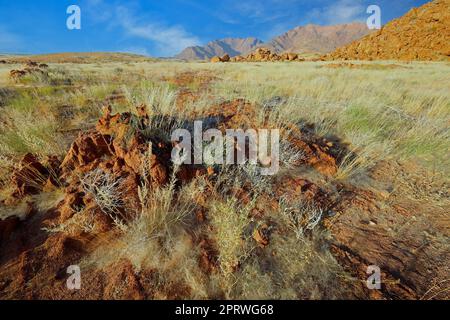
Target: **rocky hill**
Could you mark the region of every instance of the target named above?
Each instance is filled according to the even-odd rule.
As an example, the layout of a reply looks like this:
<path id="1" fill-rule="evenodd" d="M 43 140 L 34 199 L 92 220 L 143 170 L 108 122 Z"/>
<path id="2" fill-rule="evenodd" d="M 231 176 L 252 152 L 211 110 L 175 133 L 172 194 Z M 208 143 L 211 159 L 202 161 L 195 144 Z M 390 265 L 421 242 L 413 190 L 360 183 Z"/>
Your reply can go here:
<path id="1" fill-rule="evenodd" d="M 422 60 L 429 61 L 450 60 L 450 0 L 436 0 L 426 4 L 421 7 L 412 9 L 406 15 L 387 24 L 379 31 L 371 34 L 358 41 L 354 42 L 349 45 L 339 49 L 325 57 L 326 59 L 361 60 Z"/>

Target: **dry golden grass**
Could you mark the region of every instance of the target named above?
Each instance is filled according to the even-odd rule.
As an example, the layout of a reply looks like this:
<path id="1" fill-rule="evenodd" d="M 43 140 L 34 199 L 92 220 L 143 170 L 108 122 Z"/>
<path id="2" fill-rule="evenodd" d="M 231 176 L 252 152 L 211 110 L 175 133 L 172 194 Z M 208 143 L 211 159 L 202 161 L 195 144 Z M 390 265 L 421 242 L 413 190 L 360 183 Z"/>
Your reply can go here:
<path id="1" fill-rule="evenodd" d="M 111 96 L 123 95 L 123 99 L 110 100 L 114 112 L 133 111 L 135 106 L 144 103 L 153 111 L 172 116 L 177 114 L 176 99 L 180 86 L 165 80 L 184 72 L 206 72 L 215 76 L 215 80 L 203 91 L 196 86 L 190 89 L 198 90 L 199 100 L 185 106 L 186 110 L 201 109 L 224 99 L 244 98 L 262 106 L 273 97 L 281 97 L 279 104 L 272 107 L 269 117 L 272 126 L 277 127 L 284 123 L 312 124 L 318 136 L 338 137 L 351 153 L 343 154 L 337 174 L 327 183 L 337 182 L 356 183 L 381 161 L 405 161 L 418 163 L 425 176 L 441 181 L 442 188 L 448 188 L 450 136 L 448 125 L 450 121 L 450 93 L 448 89 L 450 66 L 442 63 L 413 63 L 394 71 L 382 68 L 339 69 L 324 68 L 324 62 L 215 64 L 168 62 L 117 62 L 51 65 L 49 78 L 33 78 L 24 83 L 11 83 L 7 77 L 8 67 L 0 66 L 0 162 L 1 184 L 6 185 L 12 168 L 19 158 L 29 151 L 39 155 L 63 155 L 77 132 L 94 126 L 105 100 Z M 323 212 L 309 204 L 291 211 L 282 206 L 281 212 L 274 212 L 271 217 L 279 223 L 283 231 L 273 234 L 267 256 L 256 255 L 258 248 L 248 232 L 254 222 L 247 207 L 222 194 L 213 194 L 208 200 L 209 227 L 218 251 L 218 271 L 207 276 L 198 267 L 199 249 L 190 236 L 194 227 L 195 197 L 202 192 L 198 182 L 183 186 L 177 191 L 173 180 L 168 187 L 149 191 L 144 186 L 140 191 L 142 211 L 133 213 L 134 219 L 129 223 L 118 223 L 118 236 L 97 249 L 83 263 L 101 268 L 123 258 L 129 259 L 136 269 L 155 268 L 160 272 L 158 288 L 163 299 L 166 286 L 180 281 L 190 288 L 190 298 L 298 299 L 341 298 L 346 296 L 345 285 L 350 280 L 323 244 L 328 235 L 316 227 Z M 256 179 L 249 174 L 223 171 L 220 182 L 230 190 L 244 177 L 263 192 L 271 182 Z M 415 185 L 403 186 L 399 193 L 410 197 L 412 193 L 431 200 L 434 204 L 445 205 L 442 195 L 431 195 L 430 190 L 417 190 Z M 60 197 L 60 191 L 39 198 L 40 211 L 53 206 Z M 112 192 L 97 199 L 101 206 L 112 206 L 120 195 Z M 17 214 L 24 210 L 21 204 L 1 216 Z M 60 226 L 59 231 L 74 226 Z"/>

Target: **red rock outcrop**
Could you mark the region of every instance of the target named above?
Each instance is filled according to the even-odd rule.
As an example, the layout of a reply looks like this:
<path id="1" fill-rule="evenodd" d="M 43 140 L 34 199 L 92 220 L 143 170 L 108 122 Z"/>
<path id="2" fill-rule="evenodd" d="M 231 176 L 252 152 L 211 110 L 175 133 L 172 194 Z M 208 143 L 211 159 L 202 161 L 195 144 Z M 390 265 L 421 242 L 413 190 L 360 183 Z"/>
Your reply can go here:
<path id="1" fill-rule="evenodd" d="M 288 53 L 278 54 L 273 52 L 269 49 L 265 48 L 258 48 L 258 49 L 244 57 L 242 56 L 236 56 L 231 58 L 227 55 L 221 58 L 219 57 L 213 57 L 210 61 L 214 63 L 221 62 L 264 62 L 287 61 L 305 61 L 298 54 L 292 53 Z"/>

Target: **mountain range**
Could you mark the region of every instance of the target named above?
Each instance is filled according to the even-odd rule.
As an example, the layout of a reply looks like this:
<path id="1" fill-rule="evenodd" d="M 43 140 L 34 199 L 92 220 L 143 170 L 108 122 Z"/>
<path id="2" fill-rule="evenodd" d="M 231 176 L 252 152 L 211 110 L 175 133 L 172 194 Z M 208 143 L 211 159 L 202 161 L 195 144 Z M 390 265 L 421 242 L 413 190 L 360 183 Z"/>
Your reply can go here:
<path id="1" fill-rule="evenodd" d="M 323 26 L 311 24 L 298 27 L 272 39 L 266 43 L 256 38 L 251 37 L 247 38 L 229 38 L 213 41 L 204 46 L 199 46 L 189 47 L 185 49 L 174 58 L 186 60 L 202 60 L 209 59 L 215 56 L 222 56 L 227 54 L 231 57 L 241 55 L 245 55 L 254 50 L 260 47 L 265 47 L 277 53 L 289 52 L 298 53 L 319 53 L 323 54 L 331 52 L 338 48 L 346 45 L 367 35 L 371 32 L 364 23 L 356 23 L 343 24 L 331 26 Z"/>
<path id="2" fill-rule="evenodd" d="M 259 46 L 263 44 L 263 41 L 255 38 L 250 37 L 248 38 L 228 38 L 220 40 L 213 41 L 204 46 L 195 46 L 184 49 L 181 53 L 175 57 L 179 59 L 190 60 L 202 60 L 209 59 L 215 56 L 222 56 L 226 54 L 230 55 L 231 57 L 240 55 L 244 53 L 249 52 L 253 50 Z"/>

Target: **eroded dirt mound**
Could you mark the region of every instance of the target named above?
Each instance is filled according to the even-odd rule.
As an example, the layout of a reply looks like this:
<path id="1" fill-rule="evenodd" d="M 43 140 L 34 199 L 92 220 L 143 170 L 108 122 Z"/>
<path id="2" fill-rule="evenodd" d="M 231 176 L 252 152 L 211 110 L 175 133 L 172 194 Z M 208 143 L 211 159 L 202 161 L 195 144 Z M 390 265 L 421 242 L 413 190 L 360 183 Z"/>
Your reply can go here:
<path id="1" fill-rule="evenodd" d="M 292 53 L 286 53 L 278 54 L 273 52 L 269 49 L 265 48 L 259 48 L 252 53 L 251 53 L 244 57 L 242 56 L 238 56 L 230 58 L 227 54 L 223 57 L 213 57 L 210 61 L 214 63 L 221 62 L 265 62 L 288 61 L 305 61 L 298 54 Z"/>
<path id="2" fill-rule="evenodd" d="M 104 107 L 104 113 L 94 129 L 79 134 L 63 159 L 52 158 L 41 160 L 30 154 L 26 155 L 13 175 L 14 198 L 19 200 L 55 188 L 61 188 L 63 192 L 62 200 L 50 210 L 38 213 L 32 199 L 30 199 L 30 211 L 22 222 L 19 218 L 10 218 L 0 223 L 1 253 L 0 260 L 2 280 L 0 287 L 1 297 L 34 299 L 39 298 L 91 298 L 136 299 L 164 297 L 181 298 L 187 295 L 190 289 L 176 283 L 166 288 L 167 292 L 156 292 L 150 280 L 158 274 L 158 270 L 143 270 L 140 277 L 128 261 L 121 261 L 103 270 L 90 270 L 86 291 L 71 293 L 65 289 L 66 267 L 77 262 L 97 245 L 115 237 L 118 225 L 130 223 L 142 209 L 139 193 L 144 188 L 153 189 L 168 184 L 174 170 L 171 160 L 172 143 L 159 132 L 156 124 L 163 122 L 169 124 L 176 120 L 157 115 L 148 115 L 146 106 L 139 106 L 134 113 L 111 114 L 111 107 Z M 189 128 L 194 119 L 203 119 L 208 128 L 217 128 L 223 131 L 228 128 L 249 128 L 257 113 L 257 106 L 242 100 L 220 103 L 179 123 Z M 332 204 L 326 193 L 319 187 L 306 179 L 286 178 L 279 181 L 276 188 L 294 198 L 314 202 L 325 210 Z M 301 163 L 312 166 L 321 161 L 328 164 L 328 171 L 336 170 L 336 163 L 328 160 L 333 158 L 312 136 L 307 137 L 304 133 L 286 129 L 284 134 L 292 138 L 293 146 L 304 153 Z M 269 245 L 273 226 L 269 221 L 265 222 L 265 215 L 280 204 L 267 189 L 253 205 L 252 215 L 263 222 L 250 231 L 255 242 L 263 248 Z M 206 275 L 219 270 L 218 253 L 213 236 L 200 230 L 192 231 L 192 243 L 199 247 L 199 267 Z M 176 173 L 178 183 L 182 184 L 202 176 L 213 182 L 217 175 L 217 170 L 210 167 L 182 165 Z M 215 190 L 211 183 L 196 200 L 195 219 L 200 226 L 208 222 L 207 203 L 209 194 Z M 242 185 L 225 190 L 250 206 L 254 192 L 252 183 L 243 181 Z M 111 198 L 120 200 L 107 202 Z M 306 142 L 300 143 L 302 136 Z M 109 192 L 111 197 L 104 196 Z"/>
<path id="3" fill-rule="evenodd" d="M 289 148 L 302 154 L 294 164 L 295 170 L 282 173 L 256 193 L 255 188 L 261 178 L 242 177 L 237 184 L 222 186 L 219 169 L 214 167 L 183 165 L 175 173 L 171 159 L 173 145 L 161 131 L 160 124 L 177 125 L 190 129 L 194 120 L 203 120 L 204 129 L 215 128 L 222 130 L 251 128 L 257 116 L 261 116 L 261 107 L 241 99 L 219 103 L 183 119 L 179 119 L 148 113 L 148 106 L 140 106 L 132 113 L 113 114 L 110 107 L 106 107 L 95 128 L 79 134 L 63 159 L 56 158 L 40 159 L 30 154 L 26 155 L 14 173 L 12 182 L 15 187 L 13 199 L 30 201 L 25 219 L 9 218 L 0 222 L 0 297 L 22 299 L 182 299 L 190 296 L 191 288 L 180 281 L 174 281 L 158 287 L 162 271 L 155 268 L 137 270 L 131 261 L 122 258 L 101 268 L 92 267 L 83 273 L 83 291 L 68 291 L 66 285 L 67 267 L 80 261 L 100 245 L 108 245 L 120 236 L 120 226 L 130 224 L 142 210 L 141 192 L 153 190 L 171 183 L 171 177 L 175 174 L 178 189 L 188 182 L 204 182 L 202 189 L 192 202 L 195 208 L 186 238 L 187 245 L 197 257 L 196 262 L 205 278 L 221 271 L 220 251 L 211 224 L 209 204 L 214 193 L 218 191 L 224 196 L 231 196 L 242 205 L 250 206 L 249 217 L 252 221 L 245 232 L 254 243 L 259 257 L 274 258 L 274 235 L 287 232 L 273 220 L 272 212 L 295 212 L 301 210 L 315 214 L 295 221 L 295 228 L 307 232 L 312 224 L 321 223 L 331 235 L 330 245 L 334 256 L 344 269 L 354 277 L 349 285 L 354 289 L 348 297 L 381 299 L 400 298 L 409 299 L 445 297 L 437 285 L 449 275 L 444 263 L 449 259 L 445 237 L 425 225 L 445 226 L 436 216 L 446 217 L 442 208 L 428 208 L 423 204 L 409 201 L 407 205 L 395 199 L 390 185 L 385 192 L 361 189 L 345 183 L 335 185 L 327 180 L 338 171 L 340 145 L 314 135 L 308 128 L 287 124 L 280 130 L 282 141 L 289 141 Z M 62 198 L 48 210 L 39 210 L 31 197 L 56 188 L 62 189 Z M 369 265 L 377 265 L 382 269 L 383 290 L 368 290 L 365 281 L 367 277 L 366 270 Z M 388 183 L 400 169 L 390 164 L 373 172 L 377 179 Z M 232 268 L 234 273 L 242 267 L 244 261 L 235 261 Z M 271 127 L 263 113 L 261 126 Z M 312 171 L 314 179 L 304 177 L 304 171 Z M 423 215 L 424 212 L 433 213 L 432 221 Z M 414 230 L 428 230 L 418 235 Z"/>
<path id="4" fill-rule="evenodd" d="M 104 114 L 99 120 L 95 129 L 80 133 L 71 146 L 64 158 L 50 157 L 41 162 L 33 154 L 27 154 L 14 172 L 12 181 L 14 188 L 12 197 L 16 199 L 63 187 L 65 194 L 64 200 L 58 205 L 59 217 L 58 224 L 64 224 L 75 216 L 81 217 L 80 212 L 97 212 L 82 219 L 82 223 L 90 222 L 98 232 L 104 232 L 110 229 L 113 221 L 117 219 L 126 221 L 133 218 L 132 212 L 140 212 L 138 190 L 144 185 L 151 188 L 164 186 L 168 183 L 174 169 L 171 159 L 171 153 L 175 144 L 163 137 L 156 128 L 158 124 L 164 122 L 170 126 L 179 121 L 179 125 L 192 129 L 193 120 L 202 120 L 204 129 L 217 128 L 225 134 L 227 129 L 250 129 L 257 115 L 258 107 L 242 99 L 226 102 L 215 105 L 182 121 L 164 116 L 148 116 L 146 105 L 138 107 L 135 113 L 112 114 L 110 106 L 104 107 Z M 337 162 L 330 149 L 330 142 L 318 138 L 293 126 L 284 128 L 281 132 L 282 136 L 290 141 L 291 147 L 302 155 L 296 161 L 296 165 L 304 165 L 311 166 L 324 175 L 333 175 L 337 170 Z M 184 183 L 200 176 L 212 176 L 216 171 L 210 167 L 183 165 L 176 172 L 177 181 Z M 113 191 L 101 189 L 111 185 L 115 187 L 116 196 L 127 200 L 114 203 L 105 203 L 99 206 L 103 196 L 102 192 Z"/>
<path id="5" fill-rule="evenodd" d="M 421 7 L 413 9 L 404 16 L 389 23 L 380 30 L 367 36 L 361 40 L 354 42 L 347 46 L 338 49 L 325 57 L 329 60 L 343 59 L 348 60 L 412 60 L 441 61 L 450 59 L 450 0 L 436 0 L 428 3 Z"/>
<path id="6" fill-rule="evenodd" d="M 104 108 L 104 114 L 93 131 L 81 133 L 70 149 L 61 165 L 62 179 L 70 181 L 70 185 L 66 190 L 68 195 L 61 207 L 61 223 L 70 218 L 82 209 L 98 207 L 98 199 L 95 199 L 95 189 L 107 184 L 116 186 L 117 197 L 127 200 L 111 204 L 104 203 L 111 208 L 96 208 L 107 212 L 113 218 L 129 220 L 133 217 L 132 212 L 140 212 L 138 192 L 139 187 L 144 186 L 151 188 L 160 187 L 168 183 L 173 170 L 171 159 L 172 143 L 157 135 L 157 129 L 152 133 L 151 126 L 151 121 L 163 121 L 158 117 L 149 117 L 144 106 L 137 109 L 136 114 L 126 113 L 112 115 L 109 107 Z M 177 178 L 182 182 L 207 172 L 198 168 L 183 166 L 177 171 Z M 107 224 L 100 222 L 103 226 L 99 229 L 108 228 Z"/>
<path id="7" fill-rule="evenodd" d="M 171 152 L 174 144 L 158 134 L 158 129 L 152 129 L 152 124 L 164 122 L 170 126 L 179 121 L 179 125 L 192 129 L 193 120 L 202 120 L 204 129 L 217 128 L 225 134 L 226 129 L 251 129 L 260 107 L 241 99 L 220 103 L 200 112 L 192 114 L 189 118 L 182 121 L 164 116 L 148 116 L 146 105 L 138 107 L 135 113 L 112 114 L 109 106 L 105 107 L 103 116 L 99 120 L 95 129 L 80 133 L 71 146 L 64 158 L 50 157 L 41 162 L 33 154 L 26 154 L 13 174 L 14 198 L 21 198 L 64 185 L 68 193 L 65 200 L 69 207 L 86 206 L 91 200 L 82 189 L 82 181 L 84 176 L 97 171 L 110 175 L 113 181 L 120 180 L 122 184 L 127 185 L 127 189 L 136 191 L 143 178 L 143 167 L 149 170 L 145 178 L 148 185 L 161 186 L 166 185 L 173 170 L 171 159 Z M 289 141 L 290 147 L 302 154 L 297 160 L 297 165 L 307 165 L 326 175 L 333 175 L 337 169 L 337 161 L 332 151 L 333 143 L 317 137 L 295 126 L 289 125 L 281 129 L 281 135 Z M 181 166 L 176 177 L 183 182 L 194 177 L 211 172 L 208 168 Z M 270 128 L 267 122 L 263 126 Z"/>

